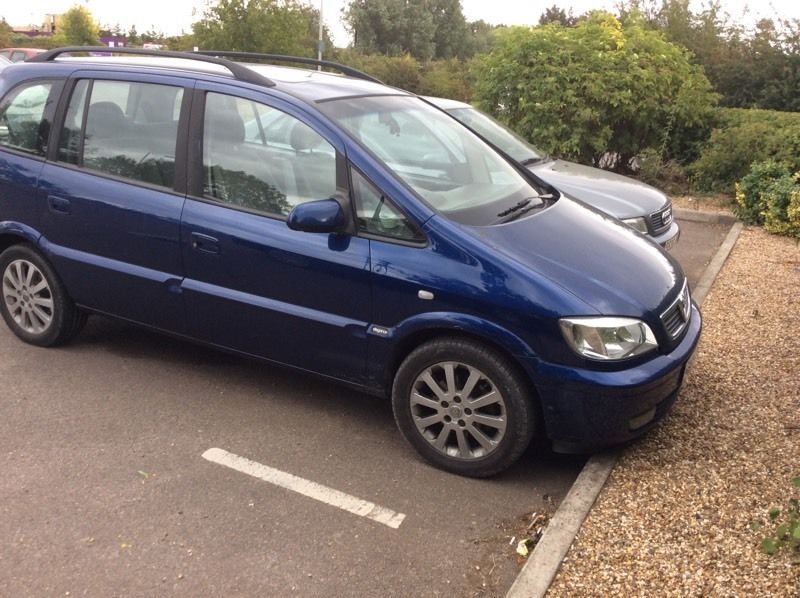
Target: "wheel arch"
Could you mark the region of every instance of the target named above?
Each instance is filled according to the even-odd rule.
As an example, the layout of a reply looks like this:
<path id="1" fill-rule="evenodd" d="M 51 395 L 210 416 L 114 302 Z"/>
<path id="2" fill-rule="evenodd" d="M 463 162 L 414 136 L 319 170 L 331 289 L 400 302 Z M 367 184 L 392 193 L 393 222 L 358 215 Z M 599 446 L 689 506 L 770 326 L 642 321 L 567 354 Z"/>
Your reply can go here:
<path id="1" fill-rule="evenodd" d="M 4 251 L 14 245 L 22 243 L 27 243 L 37 248 L 38 242 L 41 237 L 40 233 L 31 227 L 17 222 L 9 221 L 0 222 L 0 252 Z"/>
<path id="2" fill-rule="evenodd" d="M 445 338 L 463 339 L 482 344 L 500 354 L 520 375 L 526 384 L 538 416 L 537 432 L 541 432 L 544 423 L 540 398 L 531 377 L 523 366 L 518 356 L 535 357 L 535 353 L 523 340 L 509 331 L 492 323 L 470 316 L 457 315 L 457 320 L 435 318 L 425 318 L 421 321 L 405 323 L 396 329 L 397 339 L 386 366 L 384 374 L 384 386 L 387 395 L 391 395 L 392 384 L 399 367 L 412 351 L 423 344 L 436 339 Z"/>

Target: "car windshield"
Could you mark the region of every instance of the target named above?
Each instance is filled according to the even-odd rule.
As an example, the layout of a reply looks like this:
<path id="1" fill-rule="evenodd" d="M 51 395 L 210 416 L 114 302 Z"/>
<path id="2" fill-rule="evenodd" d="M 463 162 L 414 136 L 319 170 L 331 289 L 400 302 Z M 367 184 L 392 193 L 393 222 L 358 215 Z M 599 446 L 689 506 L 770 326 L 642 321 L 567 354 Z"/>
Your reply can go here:
<path id="1" fill-rule="evenodd" d="M 319 104 L 320 109 L 342 126 L 350 135 L 379 159 L 434 209 L 452 219 L 465 224 L 484 225 L 498 222 L 498 217 L 506 216 L 508 209 L 523 205 L 527 208 L 518 215 L 544 204 L 540 198 L 542 190 L 536 188 L 499 154 L 469 130 L 447 115 L 416 97 L 400 96 L 374 96 L 333 100 Z"/>
<path id="2" fill-rule="evenodd" d="M 521 163 L 530 163 L 546 159 L 546 154 L 531 145 L 511 130 L 484 113 L 472 107 L 459 107 L 446 110 L 448 113 L 486 139 L 517 161 Z"/>

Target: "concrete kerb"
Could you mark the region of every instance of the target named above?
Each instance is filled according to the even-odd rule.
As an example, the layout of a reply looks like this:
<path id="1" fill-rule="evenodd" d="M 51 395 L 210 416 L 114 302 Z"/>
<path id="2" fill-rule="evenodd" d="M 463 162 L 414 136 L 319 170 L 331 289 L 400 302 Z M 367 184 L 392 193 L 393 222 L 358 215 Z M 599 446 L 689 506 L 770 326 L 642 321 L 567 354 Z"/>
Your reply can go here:
<path id="1" fill-rule="evenodd" d="M 712 224 L 732 224 L 737 221 L 736 216 L 722 212 L 709 212 L 677 207 L 673 209 L 674 218 L 681 220 Z"/>
<path id="2" fill-rule="evenodd" d="M 594 455 L 589 459 L 565 498 L 559 506 L 541 538 L 506 595 L 506 598 L 543 598 L 559 570 L 562 562 L 618 460 L 622 451 L 618 449 Z M 743 227 L 742 223 L 736 221 L 701 277 L 692 295 L 698 304 L 702 304 L 715 279 L 732 251 Z M 726 222 L 726 220 L 703 220 L 703 222 Z M 682 217 L 676 210 L 676 217 Z M 689 211 L 694 214 L 705 213 Z M 727 216 L 722 214 L 712 216 Z"/>

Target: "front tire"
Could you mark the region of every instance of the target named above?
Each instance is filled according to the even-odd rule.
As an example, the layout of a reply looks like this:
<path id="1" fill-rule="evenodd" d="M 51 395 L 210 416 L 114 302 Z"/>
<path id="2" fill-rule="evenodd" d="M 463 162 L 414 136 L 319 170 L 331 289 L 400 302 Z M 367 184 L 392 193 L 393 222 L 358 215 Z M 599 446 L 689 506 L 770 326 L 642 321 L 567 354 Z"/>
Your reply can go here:
<path id="1" fill-rule="evenodd" d="M 487 477 L 505 470 L 518 459 L 530 443 L 536 423 L 536 415 L 530 389 L 524 378 L 502 354 L 471 340 L 446 338 L 425 343 L 413 351 L 402 363 L 395 377 L 392 392 L 393 411 L 398 426 L 405 437 L 421 456 L 434 465 L 449 472 L 474 477 Z"/>
<path id="2" fill-rule="evenodd" d="M 72 302 L 53 268 L 34 248 L 25 243 L 7 248 L 0 256 L 0 312 L 7 325 L 17 337 L 30 344 L 47 347 L 65 343 L 75 336 L 85 323 L 86 317 Z"/>

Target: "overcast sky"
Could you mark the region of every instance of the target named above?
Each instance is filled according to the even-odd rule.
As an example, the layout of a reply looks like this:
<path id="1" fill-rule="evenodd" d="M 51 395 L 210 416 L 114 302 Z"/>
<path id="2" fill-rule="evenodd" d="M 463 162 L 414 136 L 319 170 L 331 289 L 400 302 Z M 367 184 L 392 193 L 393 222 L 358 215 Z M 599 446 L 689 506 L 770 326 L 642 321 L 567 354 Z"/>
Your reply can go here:
<path id="1" fill-rule="evenodd" d="M 101 25 L 113 27 L 117 23 L 126 30 L 134 24 L 139 32 L 152 29 L 171 35 L 190 30 L 191 23 L 202 14 L 206 0 L 88 0 L 79 2 L 86 5 Z M 566 10 L 571 7 L 576 15 L 591 9 L 613 9 L 616 0 L 462 0 L 462 6 L 467 20 L 483 20 L 495 24 L 515 24 L 526 25 L 535 24 L 545 8 L 556 4 Z M 755 2 L 744 0 L 722 0 L 722 5 L 735 21 L 745 24 L 751 24 L 761 17 L 793 19 L 800 18 L 800 0 L 762 0 Z M 74 0 L 4 0 L 0 15 L 13 26 L 41 23 L 45 14 L 63 12 L 78 2 Z M 323 18 L 333 35 L 336 45 L 345 45 L 350 41 L 340 19 L 342 7 L 347 4 L 347 0 L 323 0 Z M 704 4 L 699 0 L 691 0 L 696 11 Z M 307 4 L 319 7 L 319 0 L 306 0 Z M 748 10 L 748 3 L 753 7 Z"/>

